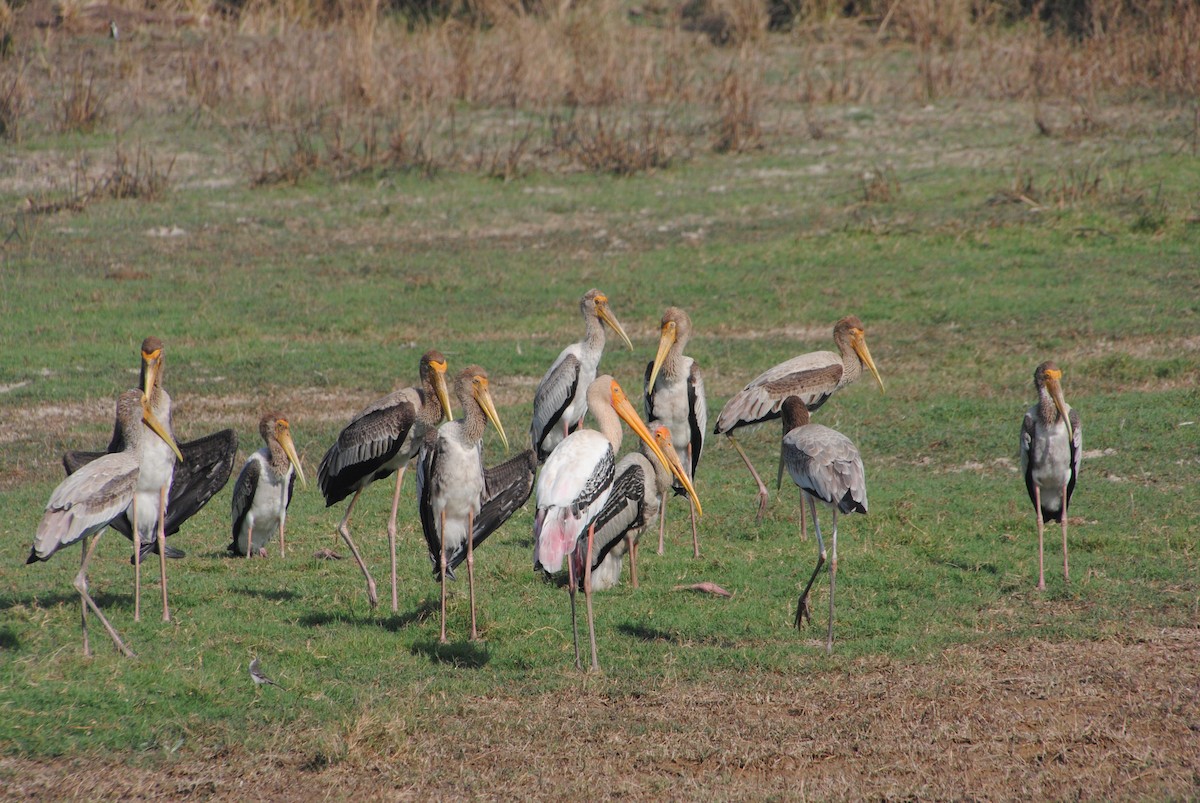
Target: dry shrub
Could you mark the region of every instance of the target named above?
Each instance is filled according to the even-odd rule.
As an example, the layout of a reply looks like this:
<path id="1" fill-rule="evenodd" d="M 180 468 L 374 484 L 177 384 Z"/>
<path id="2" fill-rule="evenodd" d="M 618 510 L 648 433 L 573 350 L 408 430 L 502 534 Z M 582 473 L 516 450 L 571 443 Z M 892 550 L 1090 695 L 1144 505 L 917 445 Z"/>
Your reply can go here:
<path id="1" fill-rule="evenodd" d="M 609 120 L 597 112 L 591 115 L 575 115 L 565 118 L 551 118 L 552 145 L 588 171 L 626 176 L 653 169 L 667 167 L 678 154 L 668 121 L 645 112 L 640 118 L 622 122 Z"/>
<path id="2" fill-rule="evenodd" d="M 728 71 L 718 87 L 716 103 L 717 109 L 716 135 L 713 148 L 718 153 L 746 151 L 760 146 L 762 133 L 759 121 L 762 104 L 762 84 L 761 69 L 750 60 L 744 51 Z"/>
<path id="3" fill-rule="evenodd" d="M 79 57 L 65 77 L 60 92 L 58 131 L 63 132 L 77 132 L 88 133 L 94 130 L 103 118 L 107 93 L 96 85 L 95 64 L 85 68 L 85 58 Z"/>
<path id="4" fill-rule="evenodd" d="M 891 202 L 899 198 L 901 189 L 900 183 L 894 169 L 890 164 L 865 170 L 860 176 L 860 185 L 863 203 L 867 204 Z"/>
<path id="5" fill-rule="evenodd" d="M 16 142 L 21 140 L 21 126 L 31 106 L 31 94 L 25 76 L 24 64 L 15 69 L 0 71 L 0 138 Z"/>

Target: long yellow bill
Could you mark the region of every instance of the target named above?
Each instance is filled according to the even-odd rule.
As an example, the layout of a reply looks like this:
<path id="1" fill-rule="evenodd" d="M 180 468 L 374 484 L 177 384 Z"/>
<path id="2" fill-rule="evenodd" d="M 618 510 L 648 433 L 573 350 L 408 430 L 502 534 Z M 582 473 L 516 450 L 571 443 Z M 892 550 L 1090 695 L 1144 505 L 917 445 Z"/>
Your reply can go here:
<path id="1" fill-rule="evenodd" d="M 287 421 L 282 419 L 277 422 L 278 431 L 276 436 L 289 460 L 295 469 L 303 487 L 307 485 L 306 480 L 290 431 L 290 427 Z"/>
<path id="2" fill-rule="evenodd" d="M 1071 424 L 1066 404 L 1062 394 L 1060 382 L 1062 374 L 1061 370 L 1051 369 L 1046 371 L 1045 385 L 1066 427 L 1069 439 L 1073 440 L 1073 428 Z"/>
<path id="3" fill-rule="evenodd" d="M 643 440 L 663 466 L 668 466 L 669 462 L 647 427 L 643 422 L 618 383 L 613 379 L 611 388 L 612 406 L 619 416 L 639 438 Z"/>
<path id="4" fill-rule="evenodd" d="M 852 346 L 863 362 L 865 362 L 871 372 L 874 376 L 883 392 L 886 392 L 883 381 L 870 354 L 865 338 L 865 334 L 860 330 L 855 330 L 852 335 Z"/>
<path id="5" fill-rule="evenodd" d="M 607 297 L 601 296 L 596 299 L 596 309 L 598 317 L 605 323 L 606 323 L 620 336 L 631 350 L 633 350 L 632 344 L 627 334 L 608 306 Z"/>
<path id="6" fill-rule="evenodd" d="M 143 420 L 164 442 L 168 444 L 176 456 L 179 462 L 183 462 L 184 458 L 176 442 L 159 419 L 155 415 L 151 409 L 148 396 L 143 392 L 142 400 Z"/>
<path id="7" fill-rule="evenodd" d="M 662 325 L 659 345 L 648 382 L 647 388 L 654 389 L 657 376 L 668 353 L 676 341 L 677 335 L 677 324 L 673 321 L 668 321 Z"/>
<path id="8" fill-rule="evenodd" d="M 443 411 L 443 419 L 446 421 L 452 421 L 453 417 L 446 380 L 446 375 L 448 368 L 448 364 L 444 361 L 429 363 L 433 371 L 433 385 Z"/>
<path id="9" fill-rule="evenodd" d="M 491 422 L 500 436 L 506 453 L 509 451 L 509 444 L 504 430 L 493 402 L 489 387 L 488 378 L 477 376 L 473 382 L 473 396 L 480 405 L 487 417 Z"/>
<path id="10" fill-rule="evenodd" d="M 674 448 L 668 427 L 659 425 L 654 432 L 655 439 L 659 446 L 661 451 L 667 458 L 665 465 L 680 482 L 688 494 L 696 508 L 697 515 L 702 517 L 702 508 L 697 494 L 691 481 Z"/>

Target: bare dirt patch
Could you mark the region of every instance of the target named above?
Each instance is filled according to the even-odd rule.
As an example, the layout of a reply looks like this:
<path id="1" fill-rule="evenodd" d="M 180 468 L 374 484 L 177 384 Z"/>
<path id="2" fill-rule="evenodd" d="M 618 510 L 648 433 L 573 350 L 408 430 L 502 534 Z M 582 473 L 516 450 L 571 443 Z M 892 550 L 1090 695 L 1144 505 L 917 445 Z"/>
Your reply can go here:
<path id="1" fill-rule="evenodd" d="M 898 665 L 879 658 L 863 659 L 844 672 L 785 676 L 742 674 L 693 685 L 666 681 L 658 688 L 632 693 L 610 679 L 580 678 L 577 694 L 521 698 L 497 689 L 493 697 L 456 700 L 393 719 L 365 712 L 342 733 L 336 759 L 286 751 L 254 756 L 234 748 L 168 761 L 111 755 L 39 760 L 9 757 L 0 760 L 3 799 L 202 797 L 220 799 L 397 799 L 433 796 L 540 797 L 568 795 L 653 797 L 982 798 L 1130 799 L 1191 797 L 1200 792 L 1200 629 L 1173 629 L 1122 640 L 1059 644 L 1040 642 L 950 648 L 930 664 Z"/>

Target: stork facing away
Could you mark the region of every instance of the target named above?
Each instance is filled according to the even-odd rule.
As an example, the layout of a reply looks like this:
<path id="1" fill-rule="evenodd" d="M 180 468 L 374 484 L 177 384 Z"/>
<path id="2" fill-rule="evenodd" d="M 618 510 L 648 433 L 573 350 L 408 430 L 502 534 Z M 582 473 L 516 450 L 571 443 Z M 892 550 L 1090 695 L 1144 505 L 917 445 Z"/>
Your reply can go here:
<path id="1" fill-rule="evenodd" d="M 661 463 L 646 442 L 639 442 L 639 451 L 627 454 L 616 464 L 612 489 L 603 507 L 594 518 L 594 534 L 591 558 L 591 584 L 593 590 L 605 590 L 619 583 L 623 555 L 629 553 L 631 584 L 637 589 L 636 554 L 640 537 L 652 521 L 662 502 L 672 489 L 674 476 L 685 490 L 694 509 L 703 513 L 686 467 L 680 460 L 668 428 L 655 420 L 648 425 L 661 454 L 666 458 L 666 464 Z"/>
<path id="2" fill-rule="evenodd" d="M 609 374 L 597 378 L 589 385 L 586 398 L 589 409 L 600 430 L 579 429 L 564 439 L 545 462 L 537 479 L 536 490 L 537 510 L 534 523 L 534 568 L 549 572 L 560 571 L 564 558 L 568 558 L 568 590 L 571 608 L 576 667 L 581 668 L 575 608 L 575 596 L 581 573 L 587 605 L 592 670 L 598 670 L 591 592 L 591 561 L 585 558 L 593 553 L 595 537 L 595 520 L 610 496 L 614 479 L 615 455 L 622 441 L 622 420 L 646 443 L 659 461 L 665 464 L 667 460 L 617 382 Z"/>
<path id="3" fill-rule="evenodd" d="M 544 462 L 560 442 L 572 431 L 580 426 L 587 407 L 586 393 L 590 384 L 595 378 L 605 343 L 604 324 L 610 326 L 632 350 L 632 345 L 623 328 L 610 309 L 607 296 L 597 289 L 590 289 L 581 299 L 579 307 L 587 328 L 584 339 L 565 348 L 544 375 L 535 392 L 533 416 L 530 430 L 531 442 L 540 462 Z"/>
<path id="4" fill-rule="evenodd" d="M 372 483 L 398 472 L 387 529 L 391 563 L 392 611 L 398 611 L 396 552 L 396 519 L 400 493 L 407 465 L 420 449 L 427 434 L 434 431 L 443 418 L 450 419 L 451 413 L 445 377 L 447 369 L 446 359 L 439 351 L 430 350 L 422 356 L 419 364 L 420 388 L 405 387 L 375 401 L 356 414 L 324 456 L 318 470 L 318 483 L 328 508 L 353 494 L 337 530 L 350 549 L 367 582 L 368 597 L 372 609 L 378 605 L 375 582 L 351 537 L 349 524 L 354 507 L 361 493 Z"/>
<path id="5" fill-rule="evenodd" d="M 306 486 L 306 481 L 293 440 L 288 419 L 282 413 L 268 412 L 259 421 L 259 431 L 265 445 L 247 459 L 235 484 L 232 502 L 232 541 L 227 550 L 233 555 L 266 557 L 266 545 L 274 532 L 278 532 L 281 558 L 285 555 L 285 534 L 286 514 L 292 498 L 296 476 Z"/>
<path id="6" fill-rule="evenodd" d="M 807 494 L 817 539 L 818 560 L 812 575 L 798 601 L 795 623 L 798 630 L 804 619 L 811 619 L 807 601 L 808 595 L 827 556 L 819 524 L 816 501 L 820 501 L 832 510 L 832 525 L 831 548 L 828 554 L 830 591 L 827 652 L 833 652 L 834 597 L 837 568 L 837 529 L 838 513 L 867 513 L 867 498 L 864 468 L 858 450 L 846 436 L 828 427 L 810 423 L 809 412 L 803 399 L 789 396 L 782 404 L 783 434 L 780 460 L 801 492 L 803 518 L 803 499 Z"/>
<path id="7" fill-rule="evenodd" d="M 73 582 L 81 597 L 83 643 L 84 655 L 91 655 L 87 625 L 88 609 L 97 616 L 117 648 L 127 657 L 135 657 L 103 614 L 88 591 L 87 568 L 105 527 L 128 510 L 134 521 L 139 519 L 137 486 L 140 467 L 146 453 L 141 441 L 157 437 L 178 455 L 178 447 L 162 422 L 157 419 L 142 390 L 128 390 L 117 399 L 116 430 L 122 444 L 122 450 L 100 456 L 69 476 L 52 492 L 36 534 L 27 563 L 47 560 L 61 548 L 82 540 L 81 566 Z M 96 536 L 89 546 L 89 537 Z"/>
<path id="8" fill-rule="evenodd" d="M 238 442 L 234 430 L 226 429 L 177 446 L 181 461 L 157 438 L 143 439 L 143 448 L 148 449 L 139 476 L 138 538 L 132 561 L 135 567 L 135 620 L 140 619 L 140 563 L 150 554 L 159 553 L 164 622 L 170 619 L 166 587 L 165 558 L 182 558 L 186 553 L 165 544 L 165 538 L 175 533 L 227 484 L 237 454 Z M 159 338 L 151 336 L 143 341 L 140 351 L 140 386 L 148 398 L 155 416 L 173 438 L 171 398 L 162 385 L 165 366 L 165 347 Z M 103 455 L 123 451 L 124 443 L 119 425 L 115 428 L 106 452 L 69 451 L 63 455 L 63 466 L 69 476 Z M 123 513 L 111 522 L 112 527 L 132 540 L 133 528 L 129 515 Z"/>
<path id="9" fill-rule="evenodd" d="M 780 416 L 784 399 L 798 397 L 810 412 L 818 409 L 833 393 L 858 379 L 866 367 L 873 374 L 882 390 L 884 385 L 867 346 L 863 324 L 857 317 L 849 316 L 838 321 L 833 330 L 833 338 L 840 352 L 821 351 L 804 354 L 779 364 L 760 374 L 727 402 L 718 416 L 714 434 L 725 434 L 738 452 L 758 485 L 759 497 L 757 520 L 761 520 L 769 498 L 768 490 L 748 457 L 734 436 L 734 432 L 743 428 L 749 429 Z"/>
<path id="10" fill-rule="evenodd" d="M 675 451 L 693 482 L 703 448 L 707 425 L 707 404 L 703 379 L 696 361 L 682 353 L 692 335 L 692 322 L 686 312 L 676 307 L 669 307 L 662 317 L 658 350 L 655 359 L 647 364 L 644 391 L 646 420 L 659 420 L 671 433 Z M 664 554 L 664 533 L 667 495 L 660 495 L 658 555 Z M 693 503 L 690 507 L 694 557 L 700 557 L 697 524 L 697 512 Z"/>
<path id="11" fill-rule="evenodd" d="M 1079 472 L 1082 455 L 1082 428 L 1079 414 L 1064 401 L 1061 386 L 1062 372 L 1054 362 L 1048 361 L 1039 365 L 1034 371 L 1034 385 L 1039 400 L 1027 410 L 1023 420 L 1020 444 L 1020 462 L 1028 493 L 1035 510 L 1038 532 L 1038 590 L 1045 589 L 1043 540 L 1045 521 L 1057 521 L 1061 523 L 1064 581 L 1069 582 L 1067 535 L 1068 524 L 1067 513 Z"/>

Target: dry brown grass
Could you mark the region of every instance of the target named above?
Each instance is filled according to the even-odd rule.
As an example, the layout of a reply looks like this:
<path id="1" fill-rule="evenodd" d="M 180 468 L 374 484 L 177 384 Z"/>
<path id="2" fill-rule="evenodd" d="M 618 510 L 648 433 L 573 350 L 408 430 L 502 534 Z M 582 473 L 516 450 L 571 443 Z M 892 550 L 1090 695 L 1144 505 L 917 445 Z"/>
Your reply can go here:
<path id="1" fill-rule="evenodd" d="M 145 798 L 199 794 L 211 798 L 277 800 L 331 796 L 340 799 L 400 799 L 438 797 L 526 797 L 743 798 L 1014 798 L 1153 799 L 1193 797 L 1200 791 L 1200 753 L 1195 747 L 1200 725 L 1200 630 L 1180 629 L 1091 643 L 1029 643 L 953 648 L 928 665 L 898 665 L 879 658 L 864 659 L 843 672 L 713 678 L 711 682 L 687 684 L 665 679 L 656 687 L 630 690 L 617 678 L 586 678 L 571 695 L 514 698 L 500 689 L 486 697 L 450 700 L 418 694 L 398 712 L 364 709 L 315 751 L 289 749 L 287 734 L 261 756 L 231 746 L 214 753 L 158 760 L 143 756 L 84 756 L 53 760 L 0 759 L 4 799 Z"/>

